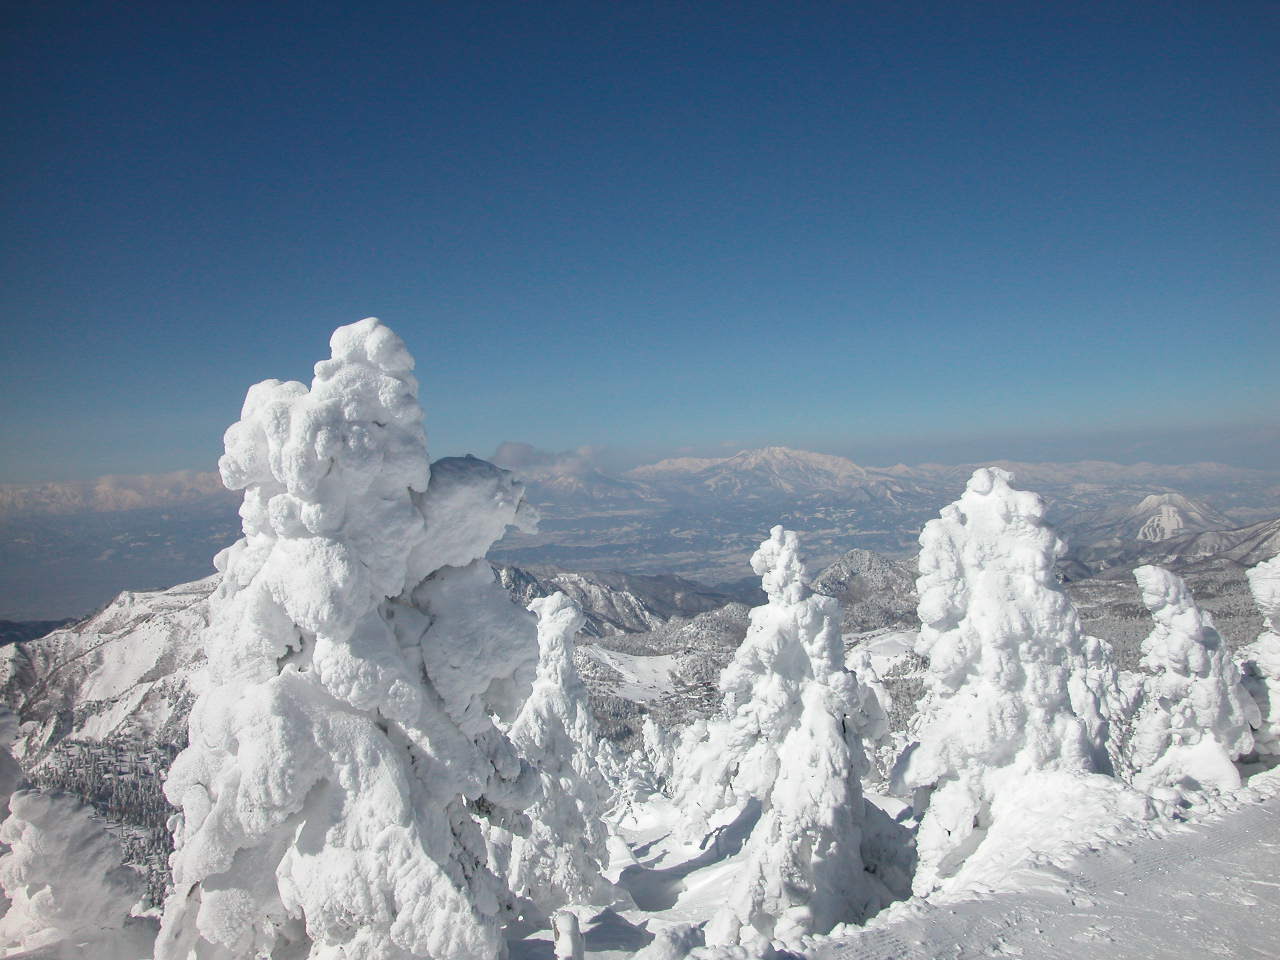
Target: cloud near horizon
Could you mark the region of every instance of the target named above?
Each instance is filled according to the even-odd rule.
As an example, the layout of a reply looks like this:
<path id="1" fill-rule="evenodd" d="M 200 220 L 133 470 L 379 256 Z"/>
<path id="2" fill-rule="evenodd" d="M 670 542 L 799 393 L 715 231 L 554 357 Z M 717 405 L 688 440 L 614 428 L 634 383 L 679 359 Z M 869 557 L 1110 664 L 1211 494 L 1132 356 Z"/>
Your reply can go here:
<path id="1" fill-rule="evenodd" d="M 0 517 L 22 514 L 67 514 L 81 512 L 115 512 L 238 497 L 223 486 L 220 475 L 216 472 L 182 470 L 165 473 L 129 475 L 106 475 L 90 481 L 0 485 Z"/>

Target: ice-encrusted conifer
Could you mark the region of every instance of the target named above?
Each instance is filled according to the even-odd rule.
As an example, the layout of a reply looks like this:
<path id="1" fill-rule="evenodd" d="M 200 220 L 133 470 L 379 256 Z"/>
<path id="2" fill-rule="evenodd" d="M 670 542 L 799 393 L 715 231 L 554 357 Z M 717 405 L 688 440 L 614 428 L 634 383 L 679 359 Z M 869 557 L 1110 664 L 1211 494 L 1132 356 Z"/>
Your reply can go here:
<path id="1" fill-rule="evenodd" d="M 77 798 L 64 794 L 19 789 L 9 799 L 9 815 L 0 826 L 0 842 L 8 848 L 0 859 L 0 887 L 10 902 L 0 921 L 0 950 L 38 951 L 40 956 L 141 957 L 156 929 L 144 921 L 129 925 L 131 909 L 141 896 L 145 885 L 139 873 L 124 864 L 121 846 L 102 825 L 91 819 L 92 810 Z"/>
<path id="2" fill-rule="evenodd" d="M 1141 703 L 1131 745 L 1135 786 L 1148 791 L 1163 789 L 1234 789 L 1241 781 L 1233 761 L 1253 748 L 1250 720 L 1258 720 L 1257 707 L 1241 683 L 1241 675 L 1208 615 L 1200 610 L 1182 579 L 1161 567 L 1148 565 L 1133 571 L 1144 601 L 1156 624 L 1142 643 L 1144 676 Z"/>
<path id="3" fill-rule="evenodd" d="M 921 630 L 916 652 L 929 659 L 925 697 L 913 729 L 916 742 L 904 753 L 895 772 L 895 787 L 916 792 L 917 813 L 921 816 L 914 890 L 923 896 L 954 874 L 984 838 L 996 817 L 997 795 L 1048 771 L 1084 776 L 1098 767 L 1089 729 L 1072 704 L 1072 688 L 1082 697 L 1085 687 L 1070 675 L 1084 662 L 1085 651 L 1078 616 L 1054 578 L 1054 563 L 1065 547 L 1044 519 L 1044 503 L 1038 495 L 1011 487 L 1012 474 L 998 468 L 982 468 L 973 473 L 962 496 L 921 531 L 918 587 Z"/>
<path id="4" fill-rule="evenodd" d="M 209 664 L 189 721 L 189 743 L 170 770 L 165 793 L 180 810 L 171 862 L 174 883 L 157 945 L 158 960 L 260 957 L 277 953 L 348 960 L 497 957 L 503 950 L 499 922 L 510 893 L 489 868 L 479 820 L 507 818 L 532 800 L 536 780 L 492 718 L 514 720 L 532 681 L 537 647 L 532 619 L 511 604 L 481 557 L 509 523 L 521 523 L 522 492 L 504 471 L 468 458 L 429 465 L 412 358 L 394 332 L 371 318 L 334 331 L 330 359 L 317 364 L 312 386 L 269 380 L 249 388 L 240 421 L 228 429 L 220 469 L 227 488 L 243 491 L 243 538 L 214 560 L 222 575 L 204 638 Z"/>
<path id="5" fill-rule="evenodd" d="M 724 699 L 723 715 L 701 727 L 702 739 L 684 744 L 690 755 L 677 771 L 676 802 L 701 829 L 718 813 L 736 812 L 744 826 L 757 813 L 726 901 L 707 928 L 708 944 L 760 946 L 774 939 L 793 943 L 805 934 L 828 932 L 836 923 L 860 921 L 886 900 L 885 893 L 863 868 L 860 850 L 864 803 L 859 780 L 868 766 L 857 731 L 869 721 L 861 715 L 863 696 L 853 675 L 844 668 L 838 600 L 810 593 L 796 534 L 777 526 L 752 557 L 752 567 L 761 577 L 769 602 L 752 610 L 747 636 L 719 680 Z"/>
<path id="6" fill-rule="evenodd" d="M 1265 755 L 1280 755 L 1280 555 L 1251 568 L 1247 574 L 1251 590 L 1264 620 L 1263 630 L 1255 640 L 1238 651 L 1245 686 L 1257 704 L 1259 711 L 1254 733 L 1254 743 L 1257 753 Z"/>
<path id="7" fill-rule="evenodd" d="M 607 835 L 604 819 L 609 800 L 600 768 L 600 755 L 605 748 L 588 705 L 586 689 L 573 663 L 574 637 L 586 621 L 580 609 L 567 595 L 558 592 L 533 601 L 528 608 L 538 616 L 539 663 L 532 693 L 508 732 L 519 753 L 539 772 L 542 794 L 527 810 L 530 828 L 523 836 L 496 829 L 490 838 L 498 848 L 506 847 L 507 873 L 513 892 L 533 905 L 543 920 L 552 918 L 560 907 L 571 904 L 609 904 L 614 898 L 613 886 L 601 876 L 608 862 Z"/>
<path id="8" fill-rule="evenodd" d="M 23 779 L 23 772 L 11 750 L 19 734 L 19 717 L 6 706 L 0 704 L 0 820 L 7 816 L 9 811 L 8 802 L 11 795 L 19 786 Z"/>

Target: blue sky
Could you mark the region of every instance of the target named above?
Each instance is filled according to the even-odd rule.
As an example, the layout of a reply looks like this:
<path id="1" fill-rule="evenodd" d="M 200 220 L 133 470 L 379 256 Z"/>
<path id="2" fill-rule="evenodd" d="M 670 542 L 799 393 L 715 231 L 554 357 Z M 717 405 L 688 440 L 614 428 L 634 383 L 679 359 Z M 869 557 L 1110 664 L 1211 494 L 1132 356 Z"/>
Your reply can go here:
<path id="1" fill-rule="evenodd" d="M 4 38 L 3 283 L 0 287 L 0 483 L 212 466 L 249 383 L 269 377 L 308 379 L 334 325 L 377 314 L 399 332 L 417 355 L 433 453 L 489 452 L 505 439 L 557 450 L 592 443 L 646 455 L 778 443 L 845 454 L 868 463 L 1000 456 L 1201 459 L 1280 466 L 1275 429 L 1280 409 L 1280 13 L 1274 4 L 117 4 L 51 2 L 10 8 Z"/>

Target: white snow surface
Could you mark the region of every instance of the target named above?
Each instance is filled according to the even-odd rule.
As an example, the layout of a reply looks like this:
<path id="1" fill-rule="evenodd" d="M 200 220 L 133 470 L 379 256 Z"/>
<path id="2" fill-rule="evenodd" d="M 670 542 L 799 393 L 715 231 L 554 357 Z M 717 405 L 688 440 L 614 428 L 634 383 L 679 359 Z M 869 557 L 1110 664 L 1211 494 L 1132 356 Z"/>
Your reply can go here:
<path id="1" fill-rule="evenodd" d="M 1254 566 L 1248 573 L 1250 587 L 1264 620 L 1264 629 L 1256 640 L 1237 651 L 1245 686 L 1255 701 L 1259 710 L 1254 732 L 1254 746 L 1260 755 L 1280 755 L 1280 556 Z"/>
<path id="2" fill-rule="evenodd" d="M 629 654 L 593 644 L 583 648 L 583 652 L 618 674 L 620 680 L 611 686 L 610 691 L 618 697 L 638 703 L 645 703 L 659 699 L 674 688 L 672 676 L 679 664 L 679 656 L 672 654 L 650 655 Z"/>
<path id="3" fill-rule="evenodd" d="M 220 468 L 227 487 L 244 490 L 243 538 L 214 560 L 224 577 L 210 601 L 206 684 L 190 715 L 190 744 L 170 769 L 165 795 L 183 810 L 175 831 L 174 882 L 157 945 L 158 960 L 235 958 L 279 951 L 329 960 L 485 957 L 498 954 L 510 891 L 489 869 L 480 818 L 507 822 L 534 799 L 537 780 L 493 720 L 513 720 L 531 688 L 537 648 L 533 619 L 512 605 L 481 556 L 508 525 L 520 523 L 522 491 L 505 476 L 480 460 L 455 464 L 432 483 L 411 355 L 393 332 L 372 318 L 334 331 L 330 359 L 317 363 L 312 386 L 269 380 L 249 388 L 240 421 L 228 429 Z"/>
<path id="4" fill-rule="evenodd" d="M 978 960 L 1015 957 L 1057 960 L 1186 960 L 1193 957 L 1228 957 L 1234 960 L 1273 960 L 1280 952 L 1280 769 L 1255 774 L 1248 785 L 1193 822 L 1154 829 L 1124 823 L 1109 842 L 1081 843 L 1069 856 L 1034 856 L 1003 877 L 999 887 L 902 903 L 874 919 L 866 928 L 818 946 L 807 955 L 817 960 Z"/>
<path id="5" fill-rule="evenodd" d="M 1234 760 L 1253 750 L 1252 728 L 1260 723 L 1258 707 L 1241 682 L 1241 674 L 1207 613 L 1200 610 L 1182 579 L 1159 566 L 1142 566 L 1134 571 L 1144 602 L 1155 620 L 1154 630 L 1144 639 L 1142 700 L 1132 740 L 1131 757 L 1135 784 L 1146 791 L 1229 790 L 1241 785 Z"/>
<path id="6" fill-rule="evenodd" d="M 216 585 L 216 576 L 154 592 L 126 591 L 86 621 L 23 644 L 0 648 L 0 683 L 11 689 L 27 723 L 15 753 L 28 766 L 39 762 L 49 745 L 61 739 L 104 740 L 114 737 L 146 737 L 165 726 L 206 660 L 200 639 L 208 620 L 207 598 Z"/>

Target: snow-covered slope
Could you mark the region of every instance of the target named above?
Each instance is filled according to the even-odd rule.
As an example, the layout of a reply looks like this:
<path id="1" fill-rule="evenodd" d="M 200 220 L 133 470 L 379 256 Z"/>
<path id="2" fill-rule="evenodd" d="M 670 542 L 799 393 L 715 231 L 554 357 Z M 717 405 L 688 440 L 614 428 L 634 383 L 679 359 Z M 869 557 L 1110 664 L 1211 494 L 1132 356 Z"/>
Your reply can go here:
<path id="1" fill-rule="evenodd" d="M 644 632 L 658 628 L 673 617 L 685 617 L 720 608 L 729 602 L 729 597 L 695 582 L 673 576 L 639 575 L 610 572 L 579 573 L 551 568 L 525 569 L 503 565 L 494 565 L 500 581 L 518 603 L 526 605 L 534 599 L 559 591 L 567 595 L 584 611 L 587 621 L 584 632 L 591 636 Z"/>
<path id="2" fill-rule="evenodd" d="M 1143 554 L 1144 561 L 1183 569 L 1215 560 L 1229 560 L 1242 566 L 1253 566 L 1280 553 L 1280 516 L 1241 528 L 1208 531 L 1175 537 L 1154 545 Z"/>
<path id="3" fill-rule="evenodd" d="M 814 960 L 985 960 L 996 957 L 1023 957 L 1041 960 L 1186 960 L 1191 957 L 1230 957 L 1239 960 L 1262 960 L 1279 955 L 1275 918 L 1280 912 L 1280 844 L 1271 841 L 1280 834 L 1280 785 L 1274 772 L 1260 775 L 1230 810 L 1175 830 L 1171 835 L 1144 836 L 1139 833 L 1082 849 L 1068 859 L 1044 860 L 1010 877 L 1002 890 L 929 903 L 916 902 L 878 917 L 865 929 L 822 945 L 811 954 Z"/>
<path id="4" fill-rule="evenodd" d="M 1149 494 L 1138 503 L 1108 511 L 1092 525 L 1076 528 L 1075 535 L 1081 542 L 1096 546 L 1104 544 L 1126 545 L 1135 542 L 1159 542 L 1201 531 L 1229 528 L 1232 524 L 1228 518 L 1203 502 L 1196 501 L 1175 492 Z"/>
<path id="5" fill-rule="evenodd" d="M 916 609 L 915 568 L 911 561 L 892 559 L 871 551 L 855 549 L 834 562 L 813 579 L 814 592 L 835 597 L 841 601 L 842 628 L 846 633 L 866 631 L 888 627 L 913 627 L 919 624 Z"/>
<path id="6" fill-rule="evenodd" d="M 205 658 L 198 636 L 207 622 L 207 599 L 218 579 L 213 577 L 154 592 L 124 592 L 93 618 L 38 639 L 0 649 L 0 697 L 21 716 L 25 726 L 14 751 L 28 769 L 40 763 L 55 744 L 64 739 L 98 741 L 124 737 L 146 743 L 174 743 L 185 739 L 185 717 L 191 694 L 189 680 Z"/>

